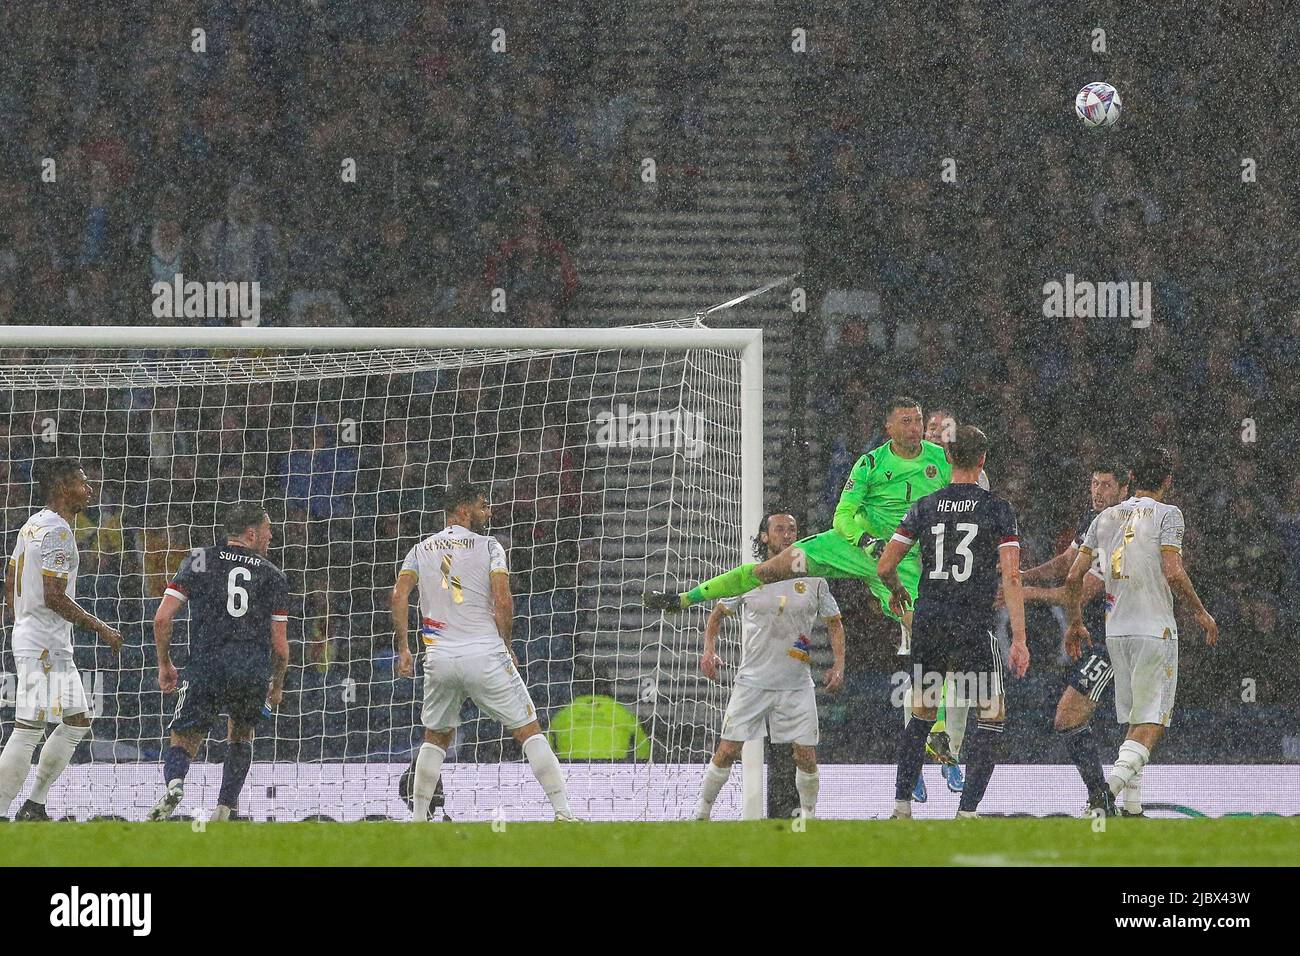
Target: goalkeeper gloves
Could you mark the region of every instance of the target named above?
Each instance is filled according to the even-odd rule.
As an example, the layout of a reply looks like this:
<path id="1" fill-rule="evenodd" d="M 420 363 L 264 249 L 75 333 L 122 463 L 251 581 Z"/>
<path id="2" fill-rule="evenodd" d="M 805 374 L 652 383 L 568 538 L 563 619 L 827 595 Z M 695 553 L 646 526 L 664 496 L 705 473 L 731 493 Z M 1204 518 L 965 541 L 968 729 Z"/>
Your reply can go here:
<path id="1" fill-rule="evenodd" d="M 874 560 L 878 560 L 883 550 L 885 543 L 884 539 L 873 537 L 870 532 L 865 532 L 858 539 L 857 546 L 865 551 L 868 556 Z"/>

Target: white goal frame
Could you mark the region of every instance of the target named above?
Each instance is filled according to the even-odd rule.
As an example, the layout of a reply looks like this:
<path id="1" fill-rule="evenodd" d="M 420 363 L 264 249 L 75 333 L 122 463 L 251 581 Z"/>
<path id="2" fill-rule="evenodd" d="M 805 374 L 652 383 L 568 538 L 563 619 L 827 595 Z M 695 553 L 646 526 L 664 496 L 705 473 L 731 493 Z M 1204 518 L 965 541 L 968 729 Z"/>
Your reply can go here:
<path id="1" fill-rule="evenodd" d="M 762 520 L 764 507 L 763 334 L 759 328 L 569 328 L 565 329 L 383 328 L 282 328 L 234 326 L 225 328 L 166 326 L 108 327 L 0 326 L 0 348 L 90 349 L 152 349 L 185 348 L 238 349 L 356 350 L 429 348 L 581 350 L 592 349 L 627 349 L 677 352 L 695 349 L 727 349 L 740 352 L 741 496 L 738 561 L 750 562 L 749 537 Z M 755 819 L 765 817 L 764 740 L 746 742 L 742 752 L 742 818 Z"/>

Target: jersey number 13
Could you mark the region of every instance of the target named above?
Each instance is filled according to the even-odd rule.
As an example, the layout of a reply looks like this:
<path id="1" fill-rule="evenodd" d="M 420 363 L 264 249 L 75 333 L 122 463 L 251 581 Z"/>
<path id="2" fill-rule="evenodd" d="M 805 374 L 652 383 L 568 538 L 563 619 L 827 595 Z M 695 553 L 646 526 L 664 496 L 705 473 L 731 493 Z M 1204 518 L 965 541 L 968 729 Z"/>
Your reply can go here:
<path id="1" fill-rule="evenodd" d="M 960 566 L 956 561 L 948 568 L 944 568 L 944 556 L 946 525 L 942 523 L 934 525 L 930 530 L 934 536 L 936 553 L 933 568 L 929 573 L 928 578 L 946 580 L 950 577 L 959 582 L 967 580 L 971 575 L 973 564 L 973 554 L 969 547 L 979 531 L 979 526 L 973 523 L 963 522 L 956 524 L 955 529 L 958 533 L 964 533 L 964 537 L 956 544 L 955 555 L 960 561 Z"/>

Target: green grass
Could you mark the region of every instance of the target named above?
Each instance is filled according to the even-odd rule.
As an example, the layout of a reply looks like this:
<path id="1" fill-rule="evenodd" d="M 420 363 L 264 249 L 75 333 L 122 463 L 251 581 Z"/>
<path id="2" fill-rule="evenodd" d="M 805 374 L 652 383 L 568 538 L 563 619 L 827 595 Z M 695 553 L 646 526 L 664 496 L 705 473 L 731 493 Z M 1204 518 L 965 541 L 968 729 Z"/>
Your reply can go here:
<path id="1" fill-rule="evenodd" d="M 255 866 L 336 865 L 569 865 L 592 866 L 653 865 L 1099 865 L 1103 866 L 1294 865 L 1300 862 L 1300 818 L 1255 818 L 1183 820 L 1107 820 L 1105 832 L 1094 832 L 1088 820 L 1055 818 L 954 821 L 810 821 L 804 832 L 794 832 L 788 822 L 593 824 L 507 823 L 503 832 L 493 832 L 491 824 L 311 823 L 293 824 L 214 823 L 197 833 L 189 823 L 0 824 L 0 859 L 8 866 L 250 865 Z"/>

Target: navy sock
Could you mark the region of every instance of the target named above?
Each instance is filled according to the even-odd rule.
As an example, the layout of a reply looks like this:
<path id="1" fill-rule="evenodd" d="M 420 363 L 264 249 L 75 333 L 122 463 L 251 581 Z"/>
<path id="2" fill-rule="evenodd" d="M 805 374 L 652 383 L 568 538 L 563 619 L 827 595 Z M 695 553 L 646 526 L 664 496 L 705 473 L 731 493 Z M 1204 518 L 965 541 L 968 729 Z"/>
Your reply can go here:
<path id="1" fill-rule="evenodd" d="M 234 808 L 238 807 L 238 799 L 251 765 L 252 757 L 252 744 L 250 740 L 240 743 L 230 743 L 224 764 L 222 781 L 218 796 L 218 805 Z"/>
<path id="2" fill-rule="evenodd" d="M 191 758 L 182 746 L 172 746 L 163 754 L 164 782 L 170 784 L 172 780 L 184 779 L 190 766 Z"/>
<path id="3" fill-rule="evenodd" d="M 1106 787 L 1104 770 L 1098 752 L 1090 724 L 1056 732 L 1060 737 L 1064 739 L 1068 755 L 1080 774 L 1090 796 Z"/>
<path id="4" fill-rule="evenodd" d="M 914 716 L 906 725 L 899 740 L 899 747 L 897 761 L 896 800 L 910 800 L 925 758 L 925 742 L 935 721 Z"/>
<path id="5" fill-rule="evenodd" d="M 978 720 L 973 733 L 967 735 L 964 747 L 966 766 L 966 779 L 959 805 L 961 811 L 975 811 L 984 795 L 1003 750 L 1003 725 L 999 722 Z"/>

